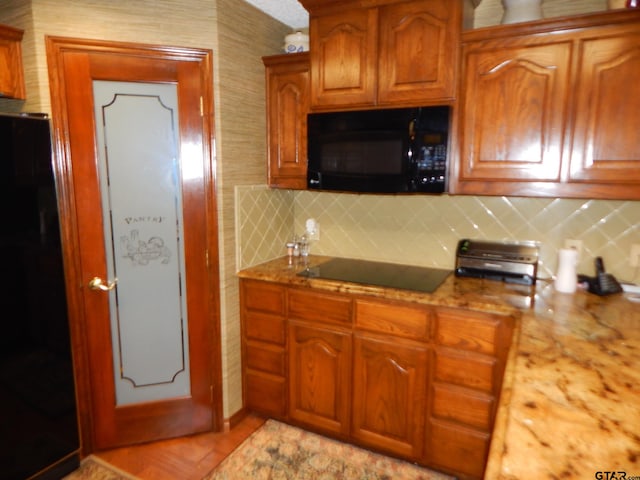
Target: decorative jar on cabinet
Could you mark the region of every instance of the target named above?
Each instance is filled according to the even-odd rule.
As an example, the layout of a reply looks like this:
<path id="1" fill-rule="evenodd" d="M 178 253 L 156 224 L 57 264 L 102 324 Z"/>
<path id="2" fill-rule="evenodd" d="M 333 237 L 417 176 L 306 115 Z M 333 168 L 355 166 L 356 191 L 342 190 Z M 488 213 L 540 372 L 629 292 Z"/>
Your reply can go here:
<path id="1" fill-rule="evenodd" d="M 542 12 L 542 0 L 502 0 L 504 12 L 501 23 L 506 24 L 530 21 L 541 19 L 543 17 Z"/>

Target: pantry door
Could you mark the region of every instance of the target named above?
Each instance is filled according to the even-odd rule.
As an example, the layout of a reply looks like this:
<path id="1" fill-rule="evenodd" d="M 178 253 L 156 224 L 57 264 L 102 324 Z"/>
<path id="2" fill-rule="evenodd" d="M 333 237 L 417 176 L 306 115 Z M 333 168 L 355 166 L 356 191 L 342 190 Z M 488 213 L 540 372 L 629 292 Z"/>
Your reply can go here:
<path id="1" fill-rule="evenodd" d="M 70 316 L 82 441 L 85 452 L 222 428 L 219 323 L 219 292 L 214 170 L 212 140 L 212 68 L 210 51 L 47 37 L 56 167 L 58 177 L 63 246 L 69 294 Z"/>

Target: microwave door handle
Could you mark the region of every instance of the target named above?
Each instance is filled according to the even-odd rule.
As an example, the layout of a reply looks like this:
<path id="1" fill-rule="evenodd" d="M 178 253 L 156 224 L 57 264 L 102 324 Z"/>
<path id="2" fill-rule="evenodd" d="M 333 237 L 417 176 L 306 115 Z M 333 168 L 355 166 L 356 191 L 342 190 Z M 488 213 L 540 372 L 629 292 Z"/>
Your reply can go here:
<path id="1" fill-rule="evenodd" d="M 409 121 L 408 128 L 409 143 L 408 144 L 407 157 L 411 165 L 416 161 L 413 159 L 415 147 L 415 139 L 416 133 L 415 128 L 417 121 L 416 117 Z"/>

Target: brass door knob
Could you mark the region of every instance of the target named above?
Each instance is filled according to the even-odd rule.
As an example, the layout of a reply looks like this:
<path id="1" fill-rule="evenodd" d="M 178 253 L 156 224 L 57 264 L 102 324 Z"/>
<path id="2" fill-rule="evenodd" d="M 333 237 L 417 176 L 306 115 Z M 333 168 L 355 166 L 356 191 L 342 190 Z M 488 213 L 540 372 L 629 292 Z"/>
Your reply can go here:
<path id="1" fill-rule="evenodd" d="M 94 277 L 89 281 L 88 286 L 91 290 L 110 291 L 114 289 L 117 283 L 117 279 L 111 282 L 104 283 L 102 279 L 98 277 Z"/>

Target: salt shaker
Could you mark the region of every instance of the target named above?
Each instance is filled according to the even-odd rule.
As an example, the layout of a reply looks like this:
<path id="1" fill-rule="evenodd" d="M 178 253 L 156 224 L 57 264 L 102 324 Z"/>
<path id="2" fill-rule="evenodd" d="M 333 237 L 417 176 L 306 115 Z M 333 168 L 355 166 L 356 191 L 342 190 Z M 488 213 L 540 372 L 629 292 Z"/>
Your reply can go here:
<path id="1" fill-rule="evenodd" d="M 300 255 L 300 244 L 299 240 L 297 236 L 294 236 L 293 245 L 294 243 L 293 252 L 293 256 L 295 257 L 299 257 Z"/>
<path id="2" fill-rule="evenodd" d="M 287 252 L 289 263 L 290 265 L 292 262 L 292 261 L 294 253 L 295 243 L 293 242 L 287 242 L 286 244 Z"/>

